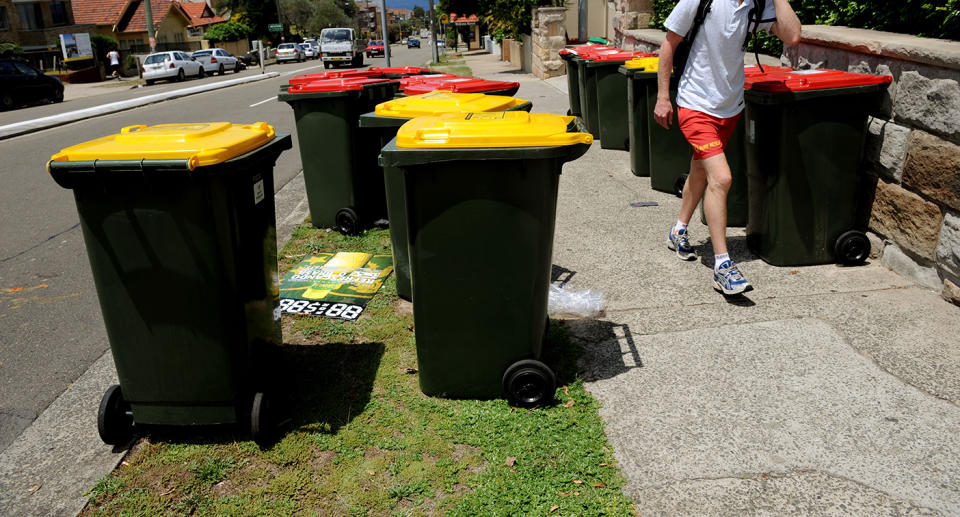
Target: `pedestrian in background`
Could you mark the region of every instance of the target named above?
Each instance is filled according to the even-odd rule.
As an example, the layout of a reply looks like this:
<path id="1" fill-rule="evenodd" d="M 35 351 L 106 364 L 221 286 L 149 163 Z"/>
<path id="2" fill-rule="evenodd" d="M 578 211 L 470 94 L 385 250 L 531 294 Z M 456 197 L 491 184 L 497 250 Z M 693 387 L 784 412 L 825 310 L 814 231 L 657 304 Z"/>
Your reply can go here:
<path id="1" fill-rule="evenodd" d="M 119 62 L 120 56 L 116 48 L 109 50 L 106 56 L 109 63 L 111 73 L 111 77 L 119 79 Z"/>
<path id="2" fill-rule="evenodd" d="M 694 149 L 688 177 L 683 189 L 681 210 L 676 224 L 668 233 L 667 247 L 684 260 L 695 260 L 698 256 L 689 242 L 687 226 L 701 197 L 704 196 L 704 210 L 715 256 L 714 275 L 715 289 L 727 295 L 739 294 L 752 288 L 729 256 L 726 241 L 726 199 L 731 183 L 731 172 L 724 154 L 724 147 L 732 134 L 743 109 L 744 55 L 751 20 L 758 22 L 753 30 L 768 30 L 789 46 L 800 42 L 801 23 L 787 0 L 766 0 L 763 12 L 757 12 L 757 0 L 714 0 L 710 4 L 699 31 L 695 33 L 684 69 L 675 71 L 680 75 L 677 97 L 677 122 L 683 134 Z M 701 0 L 680 0 L 665 22 L 668 33 L 660 50 L 658 80 L 658 95 L 654 113 L 656 122 L 668 130 L 673 120 L 673 107 L 670 100 L 669 87 L 676 49 L 694 25 Z"/>

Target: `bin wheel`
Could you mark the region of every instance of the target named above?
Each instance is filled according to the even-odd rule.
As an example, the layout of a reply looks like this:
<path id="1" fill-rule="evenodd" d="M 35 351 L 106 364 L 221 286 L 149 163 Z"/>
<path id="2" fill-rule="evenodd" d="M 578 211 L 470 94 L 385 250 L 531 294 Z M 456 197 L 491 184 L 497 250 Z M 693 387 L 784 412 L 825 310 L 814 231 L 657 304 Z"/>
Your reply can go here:
<path id="1" fill-rule="evenodd" d="M 359 233 L 359 219 L 355 211 L 350 206 L 339 210 L 335 216 L 335 223 L 338 230 L 345 235 L 355 235 Z"/>
<path id="2" fill-rule="evenodd" d="M 112 385 L 104 392 L 99 408 L 97 422 L 99 436 L 104 443 L 111 445 L 120 445 L 127 442 L 132 435 L 133 425 L 132 414 L 128 403 L 123 398 L 121 389 L 119 385 Z"/>
<path id="3" fill-rule="evenodd" d="M 681 174 L 676 180 L 674 186 L 674 192 L 678 197 L 682 197 L 683 193 L 684 186 L 687 180 L 688 174 Z"/>
<path id="4" fill-rule="evenodd" d="M 555 375 L 551 369 L 543 363 L 536 360 L 529 359 L 516 362 L 507 369 L 503 377 L 503 389 L 509 404 L 520 407 L 534 407 L 552 400 L 556 387 L 556 380 Z"/>
<path id="5" fill-rule="evenodd" d="M 863 232 L 852 230 L 844 233 L 838 238 L 835 244 L 834 249 L 835 256 L 840 263 L 847 266 L 852 266 L 862 264 L 868 257 L 871 250 L 871 245 L 869 240 Z"/>
<path id="6" fill-rule="evenodd" d="M 324 61 L 324 63 L 323 64 L 325 69 L 329 69 L 330 67 L 330 62 Z"/>
<path id="7" fill-rule="evenodd" d="M 250 420 L 250 430 L 253 440 L 258 443 L 265 443 L 271 436 L 274 429 L 273 406 L 271 399 L 264 392 L 258 392 L 254 395 L 251 407 Z"/>

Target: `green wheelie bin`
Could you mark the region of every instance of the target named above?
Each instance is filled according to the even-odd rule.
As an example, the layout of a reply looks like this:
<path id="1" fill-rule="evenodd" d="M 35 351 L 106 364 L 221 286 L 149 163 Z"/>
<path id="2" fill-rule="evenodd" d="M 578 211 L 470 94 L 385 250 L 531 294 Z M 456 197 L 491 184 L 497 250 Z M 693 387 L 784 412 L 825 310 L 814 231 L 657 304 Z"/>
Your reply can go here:
<path id="1" fill-rule="evenodd" d="M 601 139 L 598 109 L 598 97 L 596 75 L 596 69 L 588 65 L 597 57 L 609 54 L 617 54 L 624 51 L 617 49 L 588 49 L 580 54 L 579 58 L 576 62 L 578 66 L 578 80 L 579 84 L 581 117 L 588 131 L 597 139 Z"/>
<path id="2" fill-rule="evenodd" d="M 267 438 L 274 425 L 270 397 L 272 348 L 281 342 L 273 167 L 280 154 L 291 147 L 290 135 L 277 135 L 267 123 L 240 125 L 218 122 L 125 127 L 121 132 L 61 150 L 48 161 L 48 171 L 60 186 L 73 190 L 88 256 L 120 384 L 111 386 L 103 396 L 98 415 L 98 432 L 106 444 L 125 444 L 136 425 L 194 425 L 248 423 L 255 439 Z"/>
<path id="3" fill-rule="evenodd" d="M 579 53 L 583 51 L 590 50 L 610 49 L 610 47 L 595 45 L 586 45 L 562 50 L 558 53 L 565 62 L 566 66 L 569 106 L 568 115 L 578 116 L 582 115 L 580 104 L 579 67 L 577 61 L 580 60 Z"/>
<path id="4" fill-rule="evenodd" d="M 864 232 L 867 220 L 858 220 L 859 208 L 857 202 L 863 183 L 861 164 L 868 114 L 879 110 L 883 91 L 891 81 L 890 77 L 825 70 L 808 70 L 782 73 L 772 73 L 757 81 L 745 92 L 747 168 L 749 187 L 748 247 L 766 262 L 778 266 L 812 265 L 839 262 L 845 265 L 861 265 L 869 256 L 870 244 Z"/>
<path id="5" fill-rule="evenodd" d="M 586 66 L 596 83 L 597 101 L 597 124 L 599 129 L 601 148 L 605 149 L 628 150 L 630 145 L 628 120 L 627 77 L 618 72 L 619 67 L 632 59 L 652 56 L 652 54 L 630 51 L 621 51 L 617 53 L 599 55 L 592 60 L 587 62 Z"/>
<path id="6" fill-rule="evenodd" d="M 564 163 L 584 155 L 593 137 L 581 132 L 576 117 L 515 112 L 452 114 L 412 119 L 399 129 L 397 137 L 381 151 L 383 165 L 402 171 L 404 181 L 420 388 L 427 395 L 461 398 L 491 398 L 505 396 L 513 404 L 531 407 L 553 399 L 556 379 L 548 366 L 538 361 L 544 338 L 559 176 Z"/>
<path id="7" fill-rule="evenodd" d="M 618 73 L 626 77 L 626 110 L 631 171 L 635 176 L 644 177 L 650 177 L 650 160 L 648 134 L 648 118 L 647 88 L 650 83 L 656 86 L 659 57 L 642 57 L 629 60 L 618 68 Z"/>
<path id="8" fill-rule="evenodd" d="M 287 91 L 278 93 L 278 100 L 286 102 L 292 107 L 296 121 L 297 135 L 312 225 L 322 228 L 334 228 L 345 234 L 355 234 L 386 219 L 385 191 L 382 180 L 382 172 L 377 162 L 379 143 L 357 138 L 359 115 L 373 110 L 377 104 L 393 98 L 397 81 L 375 78 L 356 77 L 343 79 L 331 79 L 290 85 Z"/>
<path id="9" fill-rule="evenodd" d="M 529 112 L 533 103 L 518 98 L 471 93 L 464 94 L 438 91 L 429 93 L 396 99 L 377 105 L 374 112 L 361 115 L 360 122 L 362 137 L 379 139 L 382 147 L 395 137 L 398 129 L 411 118 L 449 113 L 491 112 L 520 110 Z M 393 253 L 393 260 L 398 296 L 412 302 L 405 206 L 403 195 L 402 176 L 396 168 L 384 167 L 384 181 L 386 189 L 386 199 Z"/>

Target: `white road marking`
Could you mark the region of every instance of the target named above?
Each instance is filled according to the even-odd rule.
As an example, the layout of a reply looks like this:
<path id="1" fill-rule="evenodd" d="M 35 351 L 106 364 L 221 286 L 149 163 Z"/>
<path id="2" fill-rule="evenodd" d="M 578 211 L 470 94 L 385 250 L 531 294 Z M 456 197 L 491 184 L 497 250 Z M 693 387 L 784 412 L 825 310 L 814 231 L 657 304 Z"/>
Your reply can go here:
<path id="1" fill-rule="evenodd" d="M 251 108 L 271 101 L 275 101 L 278 97 L 274 96 L 264 100 L 250 105 Z"/>
<path id="2" fill-rule="evenodd" d="M 321 67 L 324 65 L 320 64 L 322 65 L 317 65 L 299 69 L 297 70 L 286 72 L 279 74 L 282 76 L 290 75 L 302 72 L 308 70 Z"/>

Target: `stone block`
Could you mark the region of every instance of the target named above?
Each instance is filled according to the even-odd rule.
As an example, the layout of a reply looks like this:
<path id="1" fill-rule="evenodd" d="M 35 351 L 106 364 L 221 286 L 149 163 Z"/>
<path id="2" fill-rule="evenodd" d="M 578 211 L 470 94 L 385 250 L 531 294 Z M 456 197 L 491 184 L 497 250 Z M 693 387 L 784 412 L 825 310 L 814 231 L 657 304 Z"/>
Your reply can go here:
<path id="1" fill-rule="evenodd" d="M 877 185 L 869 223 L 870 229 L 892 241 L 914 256 L 933 262 L 943 218 L 940 210 L 935 204 L 925 200 L 918 195 L 893 184 L 880 181 Z"/>
<path id="2" fill-rule="evenodd" d="M 900 183 L 907 151 L 908 140 L 911 130 L 887 120 L 873 117 L 869 122 L 865 154 L 867 161 L 872 165 L 872 169 L 889 182 Z"/>
<path id="3" fill-rule="evenodd" d="M 951 143 L 922 131 L 914 131 L 909 140 L 906 160 L 904 164 L 902 182 L 904 186 L 955 210 L 960 210 L 960 146 Z"/>
<path id="4" fill-rule="evenodd" d="M 881 263 L 886 267 L 909 279 L 919 285 L 940 292 L 943 285 L 942 281 L 937 273 L 935 268 L 924 265 L 918 262 L 906 254 L 895 244 L 890 244 L 885 247 Z"/>
<path id="5" fill-rule="evenodd" d="M 946 300 L 956 305 L 960 306 L 960 286 L 949 279 L 945 279 L 943 284 L 942 297 Z"/>
<path id="6" fill-rule="evenodd" d="M 621 12 L 651 12 L 653 9 L 651 0 L 620 0 L 615 8 Z"/>
<path id="7" fill-rule="evenodd" d="M 550 49 L 558 51 L 564 49 L 566 45 L 566 38 L 563 36 L 555 36 L 557 37 L 552 37 L 547 40 L 547 44 L 545 46 Z"/>
<path id="8" fill-rule="evenodd" d="M 929 79 L 912 70 L 902 73 L 898 84 L 894 108 L 896 120 L 943 136 L 955 140 L 960 140 L 960 86 L 956 80 L 946 79 Z"/>
<path id="9" fill-rule="evenodd" d="M 936 250 L 936 262 L 940 269 L 954 278 L 960 279 L 960 214 L 952 213 L 948 212 L 944 218 L 938 244 Z"/>
<path id="10" fill-rule="evenodd" d="M 885 246 L 884 240 L 874 233 L 867 231 L 866 234 L 871 245 L 869 257 L 871 259 L 881 259 L 883 254 L 883 250 Z"/>

